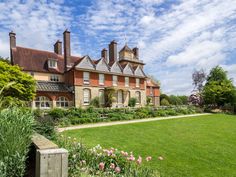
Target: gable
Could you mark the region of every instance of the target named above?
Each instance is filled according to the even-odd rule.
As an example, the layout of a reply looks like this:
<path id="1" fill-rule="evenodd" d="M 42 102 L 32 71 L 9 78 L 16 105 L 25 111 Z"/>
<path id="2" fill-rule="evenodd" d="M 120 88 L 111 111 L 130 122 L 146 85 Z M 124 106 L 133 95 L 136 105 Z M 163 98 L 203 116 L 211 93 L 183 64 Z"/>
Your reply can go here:
<path id="1" fill-rule="evenodd" d="M 104 60 L 103 58 L 97 63 L 96 68 L 96 70 L 101 71 L 109 72 L 109 68 L 107 64 Z"/>
<path id="2" fill-rule="evenodd" d="M 127 64 L 124 69 L 123 72 L 123 74 L 132 75 L 133 75 L 133 71 L 129 64 Z"/>
<path id="3" fill-rule="evenodd" d="M 80 62 L 80 63 L 75 66 L 77 68 L 90 69 L 94 70 L 95 69 L 93 64 L 92 61 L 89 56 L 85 56 Z"/>
<path id="4" fill-rule="evenodd" d="M 138 76 L 145 77 L 145 75 L 143 71 L 140 67 L 137 67 L 134 73 L 137 77 Z"/>
<path id="5" fill-rule="evenodd" d="M 122 73 L 121 67 L 119 66 L 118 62 L 116 62 L 112 65 L 111 70 L 111 72 L 118 73 Z"/>

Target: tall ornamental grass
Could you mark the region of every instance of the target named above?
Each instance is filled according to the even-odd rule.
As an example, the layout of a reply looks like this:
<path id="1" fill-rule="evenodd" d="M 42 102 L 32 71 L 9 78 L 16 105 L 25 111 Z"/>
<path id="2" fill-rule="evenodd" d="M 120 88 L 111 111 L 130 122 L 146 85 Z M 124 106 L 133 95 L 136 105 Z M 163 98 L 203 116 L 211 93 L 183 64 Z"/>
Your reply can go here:
<path id="1" fill-rule="evenodd" d="M 0 177 L 20 177 L 24 176 L 25 170 L 25 162 L 27 158 L 27 155 L 31 141 L 31 136 L 33 132 L 33 123 L 34 121 L 32 112 L 28 110 L 24 110 L 20 108 L 12 107 L 14 108 L 8 108 L 0 111 Z"/>

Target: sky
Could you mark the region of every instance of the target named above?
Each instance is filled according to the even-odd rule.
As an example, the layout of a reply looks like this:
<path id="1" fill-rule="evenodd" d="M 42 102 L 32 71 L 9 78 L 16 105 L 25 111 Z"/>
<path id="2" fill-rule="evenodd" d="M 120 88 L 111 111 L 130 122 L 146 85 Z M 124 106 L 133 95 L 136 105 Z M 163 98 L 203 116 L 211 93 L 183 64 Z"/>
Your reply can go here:
<path id="1" fill-rule="evenodd" d="M 219 65 L 228 71 L 229 77 L 234 79 L 234 84 L 236 84 L 236 0 L 89 0 L 76 0 L 72 1 L 60 0 L 0 0 L 0 56 L 9 57 L 9 40 L 8 33 L 13 30 L 16 34 L 17 45 L 32 48 L 53 51 L 53 45 L 59 38 L 62 42 L 62 34 L 66 28 L 71 32 L 71 40 L 72 54 L 80 56 L 88 55 L 93 59 L 99 59 L 101 50 L 108 47 L 109 41 L 116 40 L 120 50 L 126 42 L 131 48 L 135 47 L 139 47 L 140 59 L 146 63 L 144 68 L 146 74 L 152 75 L 161 82 L 161 89 L 163 93 L 177 95 L 190 94 L 193 89 L 192 80 L 192 72 L 195 70 L 204 69 L 207 73 L 214 66 Z"/>

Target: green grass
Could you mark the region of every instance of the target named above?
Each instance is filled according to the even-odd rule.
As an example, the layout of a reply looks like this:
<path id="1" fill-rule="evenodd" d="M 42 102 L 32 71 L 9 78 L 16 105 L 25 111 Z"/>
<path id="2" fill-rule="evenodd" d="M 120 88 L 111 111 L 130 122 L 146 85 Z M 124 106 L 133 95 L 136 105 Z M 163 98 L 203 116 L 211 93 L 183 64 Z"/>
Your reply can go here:
<path id="1" fill-rule="evenodd" d="M 140 155 L 144 157 L 150 154 L 154 159 L 150 162 L 144 164 L 146 165 L 159 170 L 163 176 L 168 177 L 232 177 L 236 176 L 236 116 L 218 114 L 216 115 L 210 115 L 181 119 L 166 120 L 113 126 L 75 130 L 64 132 L 65 135 L 81 139 L 87 146 L 94 146 L 99 144 L 103 147 L 113 147 L 130 152 L 133 151 L 135 155 Z M 164 157 L 164 161 L 160 161 L 156 158 L 160 155 Z"/>

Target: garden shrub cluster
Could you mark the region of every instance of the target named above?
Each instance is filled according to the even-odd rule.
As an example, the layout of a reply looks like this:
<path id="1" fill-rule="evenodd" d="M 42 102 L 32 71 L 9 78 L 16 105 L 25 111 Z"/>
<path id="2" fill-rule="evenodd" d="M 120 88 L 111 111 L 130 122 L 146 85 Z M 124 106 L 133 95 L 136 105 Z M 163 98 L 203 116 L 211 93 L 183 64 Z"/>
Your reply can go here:
<path id="1" fill-rule="evenodd" d="M 38 118 L 39 122 L 43 122 L 40 120 L 48 120 L 48 122 L 45 126 L 53 123 L 58 126 L 67 126 L 72 125 L 89 123 L 104 122 L 112 121 L 127 120 L 155 117 L 170 116 L 190 114 L 202 112 L 203 111 L 199 108 L 191 106 L 187 106 L 181 107 L 174 106 L 172 107 L 168 107 L 156 108 L 152 107 L 134 108 L 120 108 L 112 109 L 102 108 L 98 108 L 90 107 L 86 109 L 78 108 L 71 108 L 66 110 L 58 108 L 43 112 L 45 118 Z"/>
<path id="2" fill-rule="evenodd" d="M 1 110 L 0 115 L 0 170 L 0 177 L 13 177 L 15 176 L 20 177 L 24 176 L 25 172 L 27 155 L 31 141 L 31 136 L 33 132 L 33 125 L 34 121 L 32 112 L 26 109 L 16 108 L 10 108 Z"/>
<path id="3" fill-rule="evenodd" d="M 139 177 L 155 177 L 160 176 L 159 172 L 155 170 L 150 169 L 146 167 L 142 166 L 143 161 L 149 161 L 153 158 L 150 156 L 148 156 L 143 159 L 141 156 L 135 157 L 132 152 L 129 153 L 112 148 L 108 149 L 103 149 L 99 144 L 95 147 L 91 148 L 91 149 L 82 144 L 77 142 L 77 140 L 70 137 L 65 137 L 62 135 L 57 138 L 56 142 L 59 146 L 67 149 L 69 153 L 68 162 L 69 173 L 69 177 L 82 176 L 97 176 L 116 177 L 114 176 L 121 177 L 128 177 L 132 176 Z M 159 156 L 158 160 L 163 160 L 163 158 Z"/>

